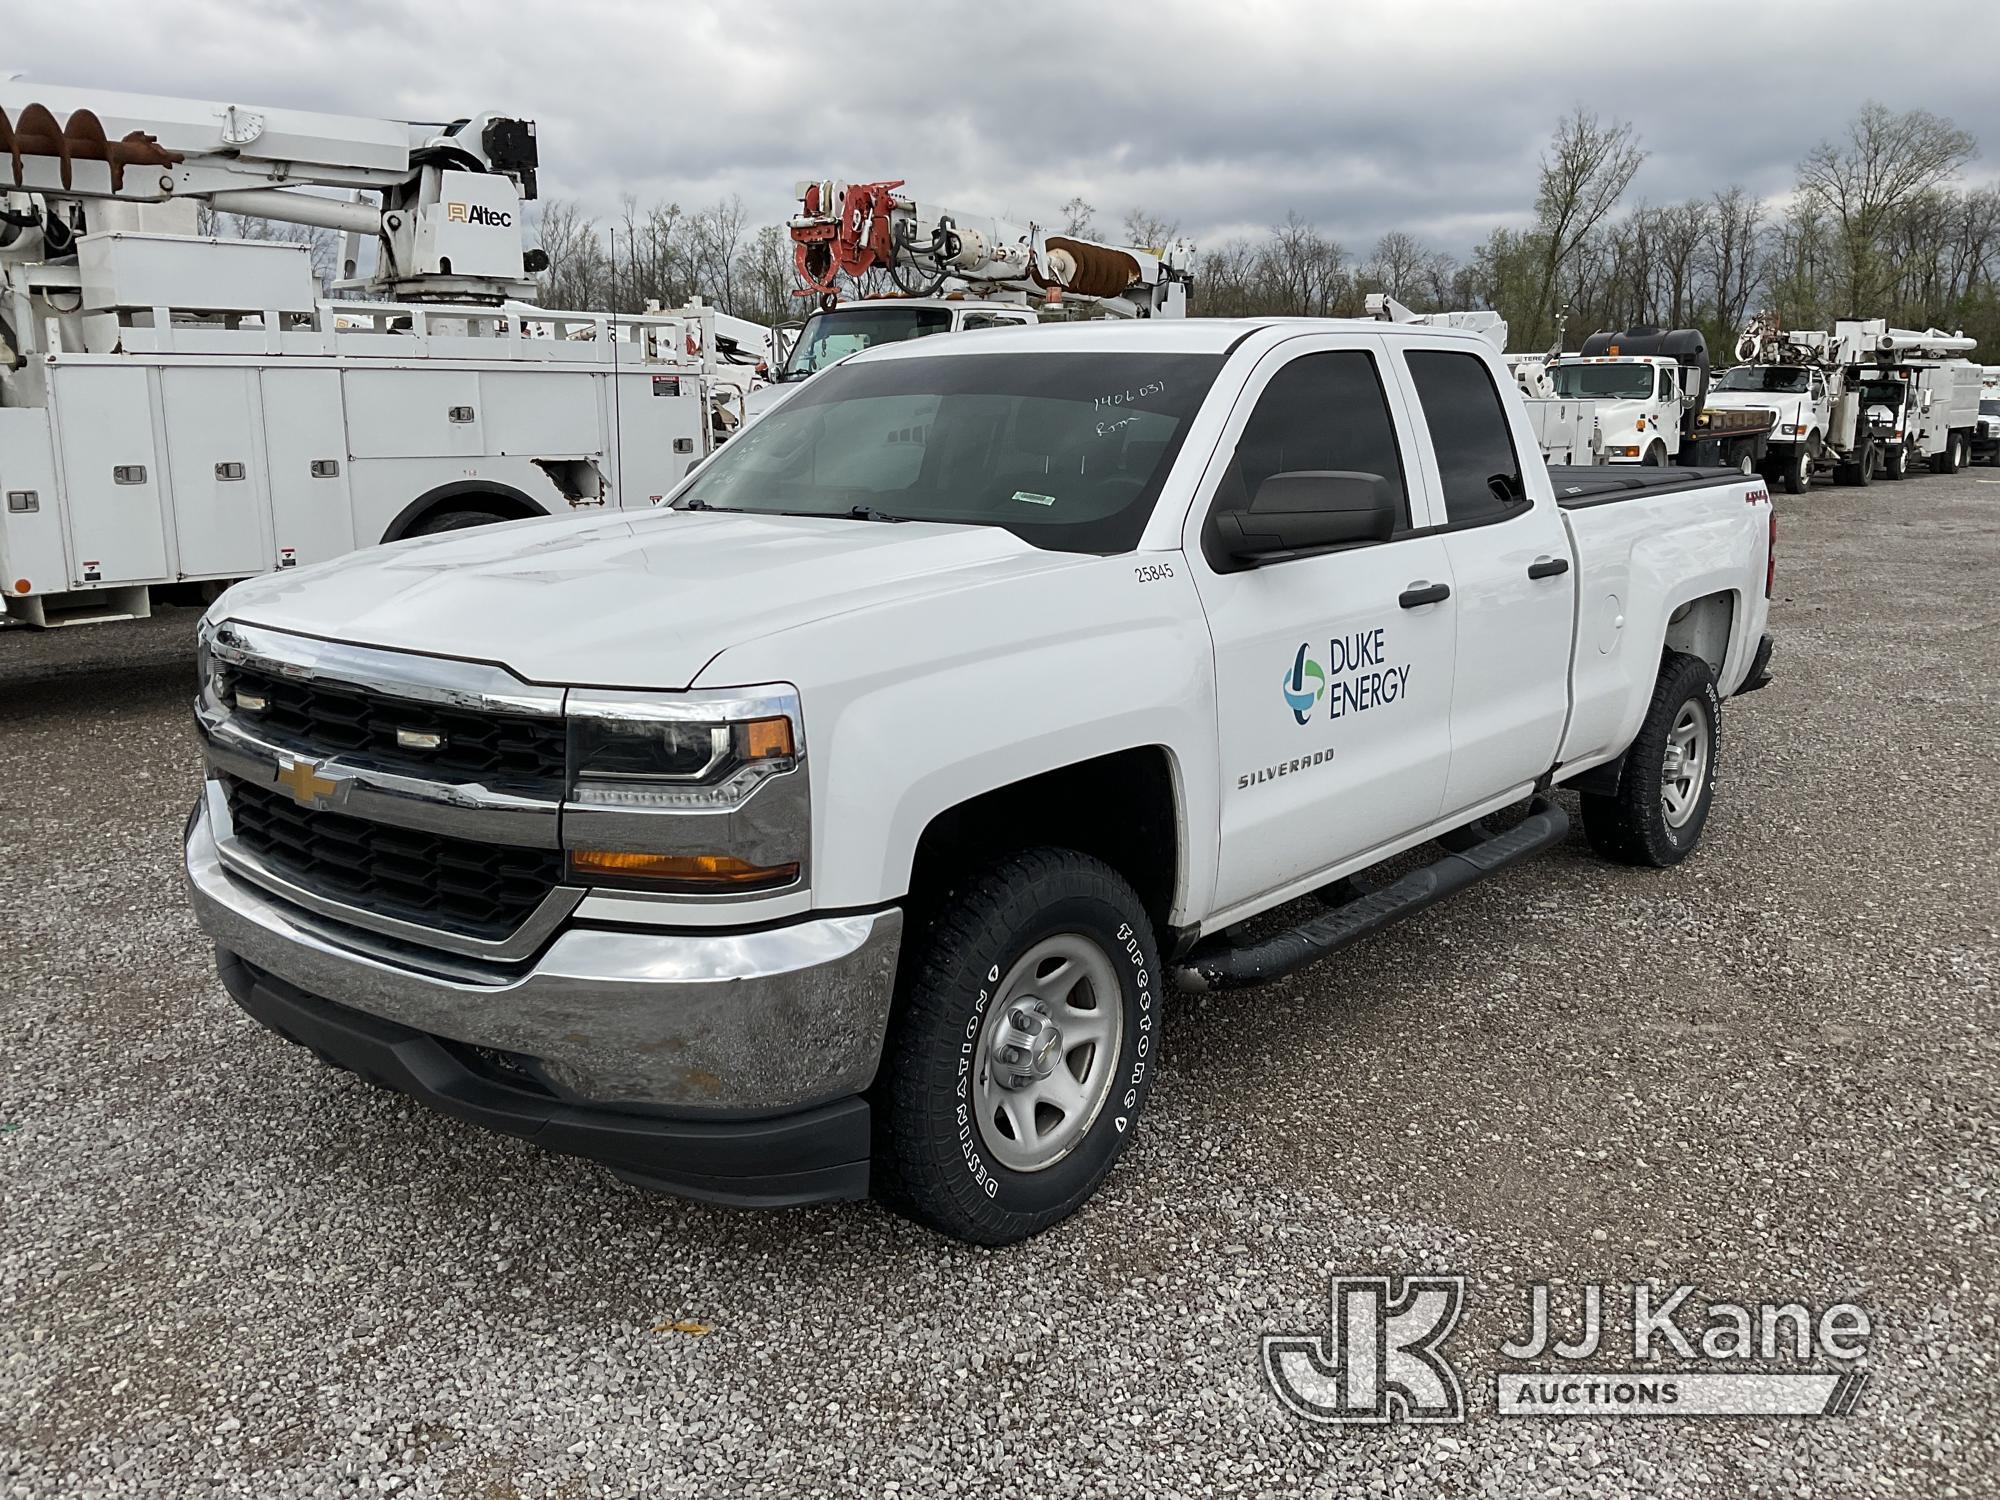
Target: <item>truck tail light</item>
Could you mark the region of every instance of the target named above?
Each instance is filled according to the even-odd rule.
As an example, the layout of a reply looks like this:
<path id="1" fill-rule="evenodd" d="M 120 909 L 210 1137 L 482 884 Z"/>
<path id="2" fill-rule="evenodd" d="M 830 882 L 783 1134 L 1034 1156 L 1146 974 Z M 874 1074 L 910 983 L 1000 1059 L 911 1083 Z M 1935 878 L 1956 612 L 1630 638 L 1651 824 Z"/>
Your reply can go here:
<path id="1" fill-rule="evenodd" d="M 1777 508 L 1774 501 L 1771 506 L 1769 521 L 1765 594 L 1767 600 L 1772 597 L 1774 588 L 1778 526 Z"/>

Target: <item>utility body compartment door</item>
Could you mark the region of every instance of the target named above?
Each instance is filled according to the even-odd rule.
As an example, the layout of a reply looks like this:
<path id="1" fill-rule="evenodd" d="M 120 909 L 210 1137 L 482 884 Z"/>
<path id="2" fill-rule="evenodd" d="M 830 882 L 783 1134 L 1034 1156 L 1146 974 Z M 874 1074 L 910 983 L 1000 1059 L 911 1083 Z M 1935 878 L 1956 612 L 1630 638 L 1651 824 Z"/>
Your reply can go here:
<path id="1" fill-rule="evenodd" d="M 268 566 L 302 566 L 342 555 L 356 546 L 341 372 L 337 369 L 265 367 L 261 373 L 270 489 L 274 556 Z"/>
<path id="2" fill-rule="evenodd" d="M 72 587 L 119 583 L 151 583 L 169 579 L 160 455 L 156 452 L 153 391 L 149 369 L 138 365 L 61 364 L 49 369 L 50 407 L 56 423 L 73 570 Z"/>
<path id="3" fill-rule="evenodd" d="M 1451 748 L 1450 717 L 1454 629 L 1449 603 L 1402 604 L 1412 587 L 1450 585 L 1445 541 L 1427 533 L 1418 453 L 1399 419 L 1381 338 L 1357 332 L 1305 334 L 1283 341 L 1258 363 L 1237 400 L 1187 519 L 1182 544 L 1210 625 L 1217 683 L 1220 839 L 1214 908 L 1223 922 L 1311 884 L 1317 873 L 1434 822 L 1442 804 Z M 1244 509 L 1271 474 L 1301 470 L 1379 473 L 1409 504 L 1393 538 L 1246 568 L 1215 552 L 1210 517 L 1219 510 Z"/>
<path id="4" fill-rule="evenodd" d="M 263 573 L 271 564 L 266 531 L 266 477 L 258 410 L 257 373 L 249 367 L 165 366 L 160 372 L 180 576 L 238 578 Z"/>
<path id="5" fill-rule="evenodd" d="M 1459 341 L 1397 341 L 1396 355 L 1407 371 L 1413 422 L 1427 460 L 1422 469 L 1452 577 L 1455 642 L 1451 763 L 1443 801 L 1446 814 L 1470 809 L 1534 780 L 1553 767 L 1567 714 L 1577 578 L 1570 542 L 1523 410 L 1509 399 L 1490 359 Z"/>

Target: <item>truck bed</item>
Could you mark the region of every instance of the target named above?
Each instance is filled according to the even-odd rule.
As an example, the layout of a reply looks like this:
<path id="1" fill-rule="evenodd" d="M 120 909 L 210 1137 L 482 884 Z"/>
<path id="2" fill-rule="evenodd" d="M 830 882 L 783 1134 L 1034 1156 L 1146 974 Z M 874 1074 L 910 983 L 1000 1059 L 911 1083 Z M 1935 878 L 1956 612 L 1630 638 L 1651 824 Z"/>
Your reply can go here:
<path id="1" fill-rule="evenodd" d="M 1662 624 L 1670 646 L 1709 657 L 1723 696 L 1740 686 L 1765 627 L 1767 605 L 1764 592 L 1771 501 L 1765 480 L 1733 471 L 1598 467 L 1552 470 L 1578 574 L 1576 642 L 1572 668 L 1572 711 L 1559 758 L 1565 764 L 1587 762 L 1628 746 L 1643 717 L 1658 669 Z M 1682 608 L 1698 599 L 1714 602 L 1702 611 Z"/>
<path id="2" fill-rule="evenodd" d="M 1740 482 L 1756 476 L 1744 476 L 1736 468 L 1714 467 L 1693 468 L 1601 465 L 1579 466 L 1550 465 L 1549 471 L 1559 505 L 1567 510 L 1612 503 L 1647 496 L 1657 496 L 1683 491 L 1692 491 Z"/>

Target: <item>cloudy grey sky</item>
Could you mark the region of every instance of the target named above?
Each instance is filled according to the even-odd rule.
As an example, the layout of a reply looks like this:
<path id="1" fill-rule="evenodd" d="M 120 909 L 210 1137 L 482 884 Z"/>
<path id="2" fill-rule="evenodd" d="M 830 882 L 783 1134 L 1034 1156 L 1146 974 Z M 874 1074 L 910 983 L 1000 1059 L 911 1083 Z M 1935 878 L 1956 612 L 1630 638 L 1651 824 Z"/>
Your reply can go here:
<path id="1" fill-rule="evenodd" d="M 418 119 L 441 119 L 491 108 L 539 121 L 545 191 L 608 211 L 624 193 L 694 205 L 740 194 L 752 223 L 782 220 L 798 177 L 904 177 L 923 200 L 958 209 L 1048 219 L 1075 193 L 1098 206 L 1100 226 L 1138 205 L 1207 243 L 1261 232 L 1293 209 L 1360 253 L 1396 227 L 1459 252 L 1530 206 L 1537 156 L 1557 116 L 1577 104 L 1633 121 L 1650 152 L 1632 196 L 1660 202 L 1739 183 L 1763 195 L 1787 190 L 1798 158 L 1866 99 L 1947 114 L 1983 141 L 1973 181 L 2000 174 L 2000 14 L 1989 3 L 1927 7 L 1884 25 L 1881 0 L 1627 5 L 1600 0 L 1225 0 L 920 0 L 486 0 L 266 0 L 65 0 L 52 6 L 12 0 L 0 41 L 0 77 Z"/>

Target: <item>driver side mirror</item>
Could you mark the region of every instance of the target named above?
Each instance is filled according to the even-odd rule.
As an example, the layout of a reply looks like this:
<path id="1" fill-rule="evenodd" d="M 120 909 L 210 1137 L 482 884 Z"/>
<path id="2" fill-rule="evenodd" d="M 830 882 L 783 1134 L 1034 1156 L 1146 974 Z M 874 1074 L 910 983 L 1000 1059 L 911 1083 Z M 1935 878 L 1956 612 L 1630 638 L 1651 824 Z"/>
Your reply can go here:
<path id="1" fill-rule="evenodd" d="M 1304 553 L 1391 539 L 1400 514 L 1392 487 L 1384 475 L 1359 471 L 1301 471 L 1272 474 L 1261 483 L 1247 509 L 1217 512 L 1211 521 L 1220 552 L 1240 566 L 1256 566 Z"/>

